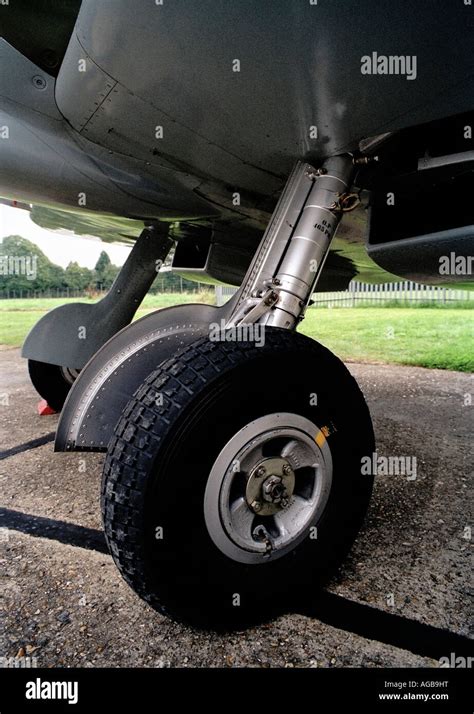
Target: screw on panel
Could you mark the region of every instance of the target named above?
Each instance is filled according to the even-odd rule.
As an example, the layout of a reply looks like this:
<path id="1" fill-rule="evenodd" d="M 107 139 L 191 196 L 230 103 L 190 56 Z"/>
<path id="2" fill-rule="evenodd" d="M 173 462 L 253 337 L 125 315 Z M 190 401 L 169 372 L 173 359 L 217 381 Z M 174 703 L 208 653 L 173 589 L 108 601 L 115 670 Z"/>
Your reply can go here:
<path id="1" fill-rule="evenodd" d="M 45 89 L 47 85 L 47 84 L 46 80 L 42 77 L 38 75 L 37 75 L 32 78 L 32 82 L 34 86 L 38 89 Z"/>

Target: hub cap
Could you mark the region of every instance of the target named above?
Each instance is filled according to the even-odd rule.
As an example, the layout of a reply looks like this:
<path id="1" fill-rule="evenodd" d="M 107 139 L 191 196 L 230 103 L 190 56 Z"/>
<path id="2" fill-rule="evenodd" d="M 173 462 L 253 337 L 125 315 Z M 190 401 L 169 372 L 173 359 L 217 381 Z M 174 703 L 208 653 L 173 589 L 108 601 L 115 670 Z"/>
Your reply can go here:
<path id="1" fill-rule="evenodd" d="M 213 465 L 205 491 L 204 510 L 207 529 L 216 546 L 231 559 L 245 563 L 258 563 L 283 556 L 309 535 L 310 528 L 318 523 L 328 500 L 332 479 L 332 458 L 327 442 L 320 429 L 307 419 L 296 414 L 278 413 L 257 419 L 243 428 L 226 444 Z"/>

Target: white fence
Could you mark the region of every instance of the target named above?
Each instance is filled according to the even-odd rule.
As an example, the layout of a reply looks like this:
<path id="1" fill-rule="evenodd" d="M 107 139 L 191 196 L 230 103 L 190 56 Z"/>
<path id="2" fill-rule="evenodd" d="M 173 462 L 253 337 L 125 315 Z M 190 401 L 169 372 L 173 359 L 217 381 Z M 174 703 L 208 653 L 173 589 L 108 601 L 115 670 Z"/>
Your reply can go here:
<path id="1" fill-rule="evenodd" d="M 313 293 L 311 304 L 328 307 L 352 307 L 363 304 L 376 306 L 396 301 L 403 304 L 438 303 L 448 304 L 459 301 L 471 301 L 474 307 L 474 291 L 450 289 L 436 286 L 421 285 L 410 281 L 404 281 L 396 283 L 370 284 L 352 281 L 346 291 Z M 223 305 L 236 292 L 237 288 L 225 286 L 216 286 L 216 305 Z"/>

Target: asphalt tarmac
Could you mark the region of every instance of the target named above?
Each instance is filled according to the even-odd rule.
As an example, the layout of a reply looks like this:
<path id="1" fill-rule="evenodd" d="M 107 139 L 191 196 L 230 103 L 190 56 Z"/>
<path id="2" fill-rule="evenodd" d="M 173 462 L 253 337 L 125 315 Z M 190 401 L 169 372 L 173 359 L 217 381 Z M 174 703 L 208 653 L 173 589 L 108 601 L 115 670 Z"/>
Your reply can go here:
<path id="1" fill-rule="evenodd" d="M 364 391 L 374 418 L 378 454 L 416 457 L 416 478 L 399 475 L 379 475 L 366 523 L 348 559 L 323 592 L 315 593 L 313 608 L 282 613 L 269 622 L 237 632 L 200 631 L 173 622 L 149 609 L 124 583 L 107 552 L 101 528 L 99 494 L 102 454 L 54 454 L 52 440 L 58 416 L 37 416 L 38 397 L 29 382 L 25 363 L 14 349 L 0 350 L 0 480 L 1 486 L 0 535 L 3 626 L 1 630 L 0 655 L 5 666 L 76 667 L 438 667 L 441 656 L 474 654 L 473 642 L 469 639 L 471 526 L 472 440 L 474 409 L 467 396 L 474 392 L 472 375 L 410 367 L 361 364 L 348 364 Z"/>

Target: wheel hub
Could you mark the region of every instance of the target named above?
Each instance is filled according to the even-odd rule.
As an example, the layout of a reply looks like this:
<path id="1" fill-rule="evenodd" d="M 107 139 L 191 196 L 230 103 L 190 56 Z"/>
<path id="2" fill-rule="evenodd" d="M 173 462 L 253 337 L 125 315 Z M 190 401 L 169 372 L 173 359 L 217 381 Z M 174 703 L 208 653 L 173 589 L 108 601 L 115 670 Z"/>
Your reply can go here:
<path id="1" fill-rule="evenodd" d="M 279 457 L 265 459 L 259 463 L 252 469 L 248 478 L 246 489 L 246 501 L 251 510 L 261 516 L 273 515 L 288 506 L 294 489 L 295 477 L 293 470 L 287 459 Z"/>
<path id="2" fill-rule="evenodd" d="M 290 413 L 274 413 L 251 422 L 237 433 L 224 447 L 212 467 L 206 488 L 204 503 L 205 522 L 210 536 L 218 548 L 228 557 L 241 563 L 258 563 L 265 559 L 276 559 L 291 551 L 308 535 L 310 527 L 318 523 L 327 503 L 332 483 L 332 461 L 330 449 L 321 430 L 306 418 Z"/>

